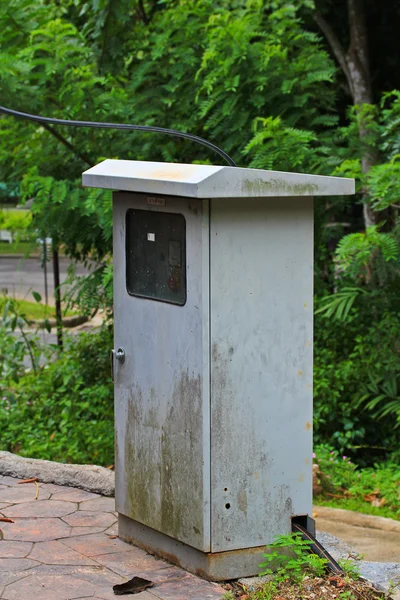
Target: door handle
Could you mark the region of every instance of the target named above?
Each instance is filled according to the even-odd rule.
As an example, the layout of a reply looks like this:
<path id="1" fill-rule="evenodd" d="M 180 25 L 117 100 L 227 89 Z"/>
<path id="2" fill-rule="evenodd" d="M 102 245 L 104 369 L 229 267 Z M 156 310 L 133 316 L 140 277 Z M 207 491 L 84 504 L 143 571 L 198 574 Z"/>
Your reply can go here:
<path id="1" fill-rule="evenodd" d="M 115 380 L 115 368 L 114 370 L 115 360 L 117 360 L 122 365 L 125 361 L 125 350 L 121 347 L 120 346 L 117 350 L 113 349 L 111 351 L 111 376 L 113 383 Z"/>

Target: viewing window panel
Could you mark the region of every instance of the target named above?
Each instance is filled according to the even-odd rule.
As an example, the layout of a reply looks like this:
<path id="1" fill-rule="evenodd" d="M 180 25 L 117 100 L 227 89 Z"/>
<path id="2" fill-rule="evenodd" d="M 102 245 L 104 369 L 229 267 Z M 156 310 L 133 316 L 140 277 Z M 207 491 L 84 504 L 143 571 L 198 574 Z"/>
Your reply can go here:
<path id="1" fill-rule="evenodd" d="M 129 209 L 126 214 L 126 282 L 127 292 L 132 295 L 182 305 L 186 303 L 186 224 L 184 216 L 180 214 L 134 209 Z"/>

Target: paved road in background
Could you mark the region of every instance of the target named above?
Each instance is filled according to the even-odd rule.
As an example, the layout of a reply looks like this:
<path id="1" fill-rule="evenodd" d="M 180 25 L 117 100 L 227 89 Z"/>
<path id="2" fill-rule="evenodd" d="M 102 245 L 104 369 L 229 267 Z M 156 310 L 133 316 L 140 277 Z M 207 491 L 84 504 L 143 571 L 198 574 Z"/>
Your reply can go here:
<path id="1" fill-rule="evenodd" d="M 36 291 L 42 296 L 43 302 L 45 297 L 44 271 L 39 258 L 30 258 L 28 259 L 0 256 L 0 294 L 6 293 L 10 296 L 33 301 L 32 291 Z M 54 304 L 54 292 L 52 262 L 47 262 L 49 304 Z M 60 258 L 60 279 L 61 283 L 67 278 L 67 270 L 70 263 L 69 259 Z M 76 271 L 79 275 L 88 272 L 82 265 L 78 265 Z"/>

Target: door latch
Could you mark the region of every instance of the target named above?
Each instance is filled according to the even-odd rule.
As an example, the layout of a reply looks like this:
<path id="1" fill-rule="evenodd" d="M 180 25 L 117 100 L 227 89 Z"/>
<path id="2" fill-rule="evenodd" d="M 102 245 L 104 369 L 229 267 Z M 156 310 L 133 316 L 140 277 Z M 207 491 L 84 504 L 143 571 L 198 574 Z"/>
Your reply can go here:
<path id="1" fill-rule="evenodd" d="M 112 380 L 114 383 L 114 361 L 117 360 L 122 365 L 125 361 L 125 350 L 121 347 L 120 346 L 117 350 L 113 349 L 111 351 L 111 374 Z"/>

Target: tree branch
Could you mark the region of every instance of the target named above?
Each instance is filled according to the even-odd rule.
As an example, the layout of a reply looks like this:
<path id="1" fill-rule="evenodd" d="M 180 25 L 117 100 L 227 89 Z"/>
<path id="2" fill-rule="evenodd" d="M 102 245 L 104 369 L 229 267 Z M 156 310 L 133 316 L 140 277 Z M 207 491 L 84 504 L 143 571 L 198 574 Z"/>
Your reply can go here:
<path id="1" fill-rule="evenodd" d="M 139 12 L 140 10 L 141 17 L 143 21 L 146 25 L 149 25 L 150 21 L 147 15 L 144 4 L 143 0 L 138 0 Z"/>
<path id="2" fill-rule="evenodd" d="M 363 0 L 348 0 L 348 12 L 350 36 L 352 47 L 354 44 L 360 63 L 361 63 L 366 77 L 369 79 L 369 67 L 368 52 L 367 31 L 364 4 Z"/>
<path id="3" fill-rule="evenodd" d="M 78 157 L 80 159 L 84 162 L 88 164 L 89 166 L 93 166 L 93 161 L 91 161 L 89 157 L 84 154 L 80 153 L 66 138 L 52 127 L 46 123 L 41 122 L 41 126 L 45 129 L 50 133 L 59 141 Z"/>
<path id="4" fill-rule="evenodd" d="M 354 100 L 356 104 L 368 103 L 373 104 L 373 98 L 370 79 L 370 71 L 368 55 L 368 40 L 365 16 L 364 0 L 347 0 L 350 41 L 350 45 L 347 57 L 347 63 L 352 76 L 355 95 Z M 356 70 L 358 74 L 354 77 Z"/>
<path id="5" fill-rule="evenodd" d="M 351 95 L 354 96 L 353 84 L 346 58 L 346 54 L 336 34 L 331 26 L 320 13 L 316 12 L 314 18 L 319 27 L 326 38 L 336 59 L 340 66 L 347 80 Z"/>

